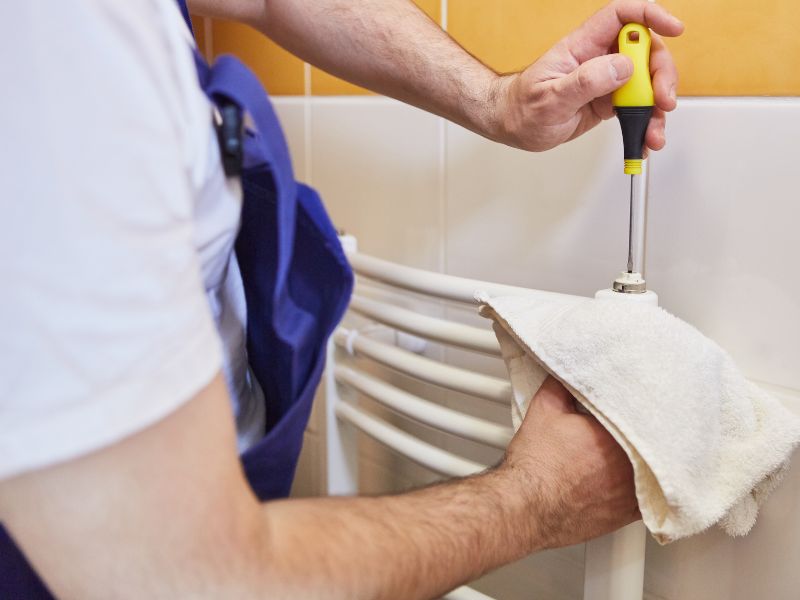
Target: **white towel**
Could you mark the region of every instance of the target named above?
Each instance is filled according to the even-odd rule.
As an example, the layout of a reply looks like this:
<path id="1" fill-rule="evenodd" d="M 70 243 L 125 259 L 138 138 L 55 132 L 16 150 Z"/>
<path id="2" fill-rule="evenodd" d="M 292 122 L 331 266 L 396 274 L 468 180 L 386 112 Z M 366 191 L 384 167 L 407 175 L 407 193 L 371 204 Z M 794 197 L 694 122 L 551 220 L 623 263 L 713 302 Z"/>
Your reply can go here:
<path id="1" fill-rule="evenodd" d="M 510 376 L 514 395 L 512 418 L 518 428 L 531 400 L 548 373 L 560 380 L 583 406 L 600 421 L 625 450 L 633 465 L 637 498 L 645 525 L 661 544 L 701 532 L 716 523 L 731 535 L 744 535 L 753 527 L 759 507 L 780 481 L 792 451 L 800 439 L 800 420 L 777 400 L 744 378 L 726 352 L 696 329 L 658 307 L 638 303 L 588 299 L 567 305 L 525 297 L 491 297 L 478 293 L 482 314 L 492 320 Z"/>

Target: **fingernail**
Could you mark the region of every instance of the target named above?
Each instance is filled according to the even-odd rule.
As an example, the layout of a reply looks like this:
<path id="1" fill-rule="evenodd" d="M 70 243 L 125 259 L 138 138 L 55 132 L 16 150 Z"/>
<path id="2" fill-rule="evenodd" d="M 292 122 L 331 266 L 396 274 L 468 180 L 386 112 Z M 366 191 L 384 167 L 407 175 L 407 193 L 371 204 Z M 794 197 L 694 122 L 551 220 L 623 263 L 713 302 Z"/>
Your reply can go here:
<path id="1" fill-rule="evenodd" d="M 633 68 L 632 61 L 628 58 L 622 55 L 615 55 L 610 62 L 612 77 L 617 81 L 626 81 L 632 74 Z"/>
<path id="2" fill-rule="evenodd" d="M 674 84 L 670 87 L 669 96 L 673 101 L 673 102 L 677 103 L 676 89 L 676 85 Z"/>

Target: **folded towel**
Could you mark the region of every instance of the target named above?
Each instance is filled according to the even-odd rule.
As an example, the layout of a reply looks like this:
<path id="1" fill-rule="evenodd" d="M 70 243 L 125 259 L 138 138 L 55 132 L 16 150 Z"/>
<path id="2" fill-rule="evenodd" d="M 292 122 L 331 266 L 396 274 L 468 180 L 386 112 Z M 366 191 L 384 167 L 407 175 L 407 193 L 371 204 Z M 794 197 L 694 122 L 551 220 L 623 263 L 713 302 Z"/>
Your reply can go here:
<path id="1" fill-rule="evenodd" d="M 515 428 L 519 426 L 531 399 L 549 373 L 564 384 L 587 411 L 596 417 L 624 449 L 633 464 L 636 494 L 645 525 L 661 544 L 701 532 L 716 523 L 731 535 L 745 535 L 753 526 L 760 505 L 777 485 L 800 438 L 800 420 L 770 395 L 744 378 L 727 353 L 693 327 L 660 308 L 638 303 L 589 299 L 568 304 L 525 297 L 490 297 L 480 292 L 481 314 L 494 320 L 494 327 L 510 377 L 514 395 L 512 416 Z"/>

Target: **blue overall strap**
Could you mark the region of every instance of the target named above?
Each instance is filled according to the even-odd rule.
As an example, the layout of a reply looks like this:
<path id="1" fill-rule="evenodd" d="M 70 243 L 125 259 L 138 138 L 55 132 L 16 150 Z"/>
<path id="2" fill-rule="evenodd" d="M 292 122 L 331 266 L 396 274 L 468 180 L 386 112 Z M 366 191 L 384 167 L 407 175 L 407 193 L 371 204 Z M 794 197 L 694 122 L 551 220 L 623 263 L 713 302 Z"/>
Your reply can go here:
<path id="1" fill-rule="evenodd" d="M 200 85 L 212 101 L 226 113 L 233 105 L 249 117 L 252 124 L 243 141 L 244 153 L 242 222 L 235 248 L 243 280 L 247 310 L 247 361 L 265 393 L 268 436 L 242 457 L 251 484 L 262 498 L 284 495 L 288 490 L 314 390 L 319 381 L 327 339 L 341 317 L 352 289 L 353 275 L 329 218 L 316 192 L 295 182 L 285 138 L 268 97 L 257 78 L 234 57 L 222 56 L 210 67 L 195 47 L 194 54 Z M 260 473 L 256 474 L 255 464 L 261 465 Z"/>
<path id="2" fill-rule="evenodd" d="M 335 231 L 316 192 L 309 187 L 296 184 L 283 132 L 267 95 L 254 75 L 234 57 L 222 56 L 210 67 L 196 54 L 200 81 L 207 95 L 220 107 L 236 106 L 251 119 L 253 127 L 248 130 L 244 139 L 243 202 L 241 227 L 235 247 L 243 283 L 247 308 L 247 341 L 248 361 L 265 394 L 267 435 L 241 457 L 250 484 L 260 499 L 286 496 L 290 489 L 313 399 L 324 365 L 326 342 L 345 311 L 352 288 L 353 275 Z"/>
<path id="3" fill-rule="evenodd" d="M 237 245 L 248 307 L 248 351 L 250 365 L 268 396 L 267 425 L 271 426 L 279 419 L 284 410 L 299 394 L 306 382 L 310 367 L 307 348 L 325 343 L 318 333 L 317 316 L 303 309 L 289 288 L 288 281 L 296 245 L 298 187 L 294 177 L 286 141 L 274 110 L 257 78 L 234 57 L 221 56 L 207 73 L 204 87 L 206 94 L 216 102 L 234 103 L 248 114 L 255 126 L 255 130 L 249 129 L 244 140 L 244 162 L 245 214 L 253 203 L 261 204 L 259 220 L 275 223 L 274 231 L 264 223 L 264 232 L 242 235 L 258 225 L 249 219 L 244 219 Z M 247 267 L 247 255 L 262 257 L 263 264 L 255 265 L 252 274 Z M 261 194 L 252 189 L 254 182 L 261 182 L 266 189 Z M 268 232 L 274 239 L 257 239 Z M 259 331 L 254 331 L 253 326 L 260 321 Z M 244 248 L 243 239 L 250 240 Z"/>
<path id="4" fill-rule="evenodd" d="M 245 168 L 254 167 L 262 160 L 268 166 L 275 181 L 277 222 L 286 226 L 278 230 L 277 252 L 278 260 L 275 287 L 276 306 L 282 304 L 278 301 L 286 295 L 285 283 L 291 259 L 295 231 L 297 186 L 294 176 L 288 149 L 282 129 L 273 108 L 257 78 L 235 58 L 230 56 L 220 56 L 215 63 L 204 86 L 206 94 L 218 102 L 231 101 L 248 112 L 257 127 L 257 131 L 249 131 L 245 139 Z"/>
<path id="5" fill-rule="evenodd" d="M 256 131 L 249 130 L 245 140 L 245 168 L 252 168 L 261 163 L 267 166 L 273 176 L 276 195 L 276 221 L 279 225 L 277 232 L 277 266 L 274 283 L 273 304 L 277 312 L 273 318 L 279 338 L 291 339 L 296 323 L 297 316 L 284 312 L 291 302 L 287 302 L 286 282 L 292 256 L 295 232 L 297 187 L 283 130 L 260 82 L 253 73 L 234 57 L 225 55 L 218 57 L 211 70 L 196 48 L 194 54 L 200 83 L 206 94 L 217 103 L 230 101 L 247 111 L 256 126 Z M 184 0 L 178 0 L 181 11 L 190 26 L 187 7 Z"/>

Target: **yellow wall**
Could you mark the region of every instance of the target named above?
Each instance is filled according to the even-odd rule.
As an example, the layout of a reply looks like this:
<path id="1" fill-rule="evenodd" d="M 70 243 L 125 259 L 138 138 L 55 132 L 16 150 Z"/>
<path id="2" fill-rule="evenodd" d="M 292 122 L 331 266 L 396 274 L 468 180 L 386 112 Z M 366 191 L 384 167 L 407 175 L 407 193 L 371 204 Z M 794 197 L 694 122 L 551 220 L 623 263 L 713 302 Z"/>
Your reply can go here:
<path id="1" fill-rule="evenodd" d="M 796 0 L 665 0 L 664 4 L 686 21 L 686 33 L 670 44 L 681 74 L 680 92 L 685 95 L 775 95 L 800 96 L 800 2 Z"/>
<path id="2" fill-rule="evenodd" d="M 229 53 L 236 54 L 251 67 L 269 93 L 276 95 L 303 95 L 305 90 L 304 79 L 304 63 L 255 30 L 241 24 L 216 20 L 213 24 L 212 46 L 214 55 Z"/>
<path id="3" fill-rule="evenodd" d="M 680 70 L 679 94 L 687 95 L 800 95 L 800 0 L 662 0 L 662 4 L 683 20 L 687 29 L 682 37 L 668 42 Z M 448 32 L 472 53 L 498 71 L 508 71 L 521 68 L 532 62 L 560 38 L 581 23 L 590 14 L 606 3 L 602 0 L 448 0 Z M 243 58 L 257 73 L 271 93 L 282 95 L 302 95 L 305 90 L 305 76 L 302 62 L 246 27 L 225 22 L 213 22 L 213 54 L 232 52 Z M 317 95 L 339 95 L 369 93 L 312 67 L 310 75 L 310 93 Z M 441 24 L 440 0 L 417 0 L 417 4 Z"/>

